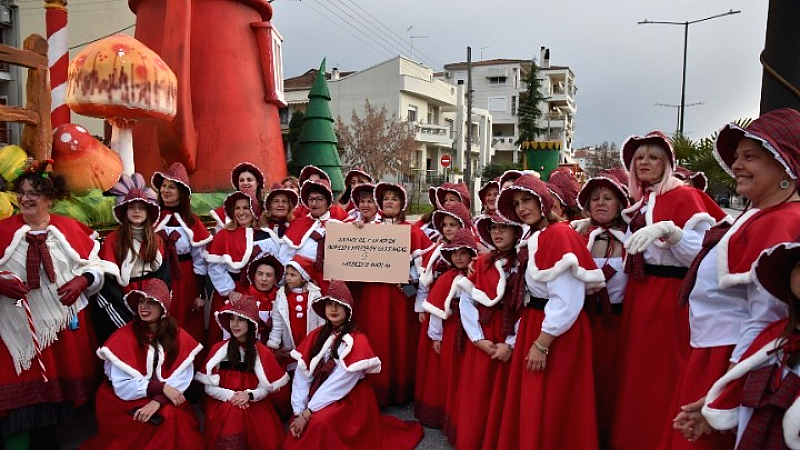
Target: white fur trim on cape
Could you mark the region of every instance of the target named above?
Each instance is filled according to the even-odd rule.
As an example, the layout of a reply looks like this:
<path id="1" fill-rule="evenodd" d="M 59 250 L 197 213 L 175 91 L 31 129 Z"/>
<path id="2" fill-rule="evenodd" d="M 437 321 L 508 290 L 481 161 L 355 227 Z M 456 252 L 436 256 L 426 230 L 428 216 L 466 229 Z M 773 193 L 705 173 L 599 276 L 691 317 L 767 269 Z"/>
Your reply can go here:
<path id="1" fill-rule="evenodd" d="M 731 237 L 743 225 L 749 221 L 751 217 L 761 210 L 754 208 L 743 213 L 725 234 L 717 245 L 717 274 L 720 289 L 725 289 L 740 284 L 745 284 L 750 283 L 753 279 L 751 270 L 741 273 L 730 273 L 729 260 L 729 245 Z M 754 264 L 758 263 L 755 260 Z"/>
<path id="2" fill-rule="evenodd" d="M 278 289 L 276 299 L 273 304 L 273 314 L 276 310 L 282 319 L 285 327 L 283 331 L 282 337 L 288 337 L 289 342 L 280 342 L 268 341 L 267 346 L 274 349 L 283 348 L 294 349 L 297 345 L 294 341 L 291 325 L 289 305 L 289 301 L 285 293 L 285 287 Z M 320 318 L 313 309 L 313 303 L 322 296 L 320 288 L 311 281 L 305 285 L 308 292 L 305 316 L 306 315 L 307 334 L 320 326 L 324 323 L 324 319 Z"/>
<path id="3" fill-rule="evenodd" d="M 200 247 L 205 245 L 211 242 L 213 238 L 211 235 L 205 239 L 201 241 L 194 241 L 194 233 L 192 229 L 186 225 L 180 214 L 176 213 L 171 213 L 166 215 L 157 225 L 155 230 L 156 232 L 165 229 L 166 225 L 170 220 L 174 216 L 177 221 L 182 229 L 186 232 L 192 247 Z"/>
<path id="4" fill-rule="evenodd" d="M 451 307 L 452 299 L 461 292 L 461 288 L 459 285 L 460 280 L 466 278 L 462 275 L 458 275 L 453 281 L 447 296 L 444 302 L 444 310 L 438 308 L 429 303 L 427 299 L 422 302 L 422 308 L 429 313 L 438 317 L 446 321 L 452 314 L 452 309 Z"/>
<path id="5" fill-rule="evenodd" d="M 367 359 L 358 361 L 348 366 L 344 361 L 352 350 L 354 340 L 349 333 L 342 337 L 342 343 L 339 348 L 339 358 L 336 364 L 349 372 L 356 372 L 363 371 L 370 374 L 379 373 L 381 370 L 381 361 L 377 356 Z M 318 354 L 311 358 L 310 362 L 307 368 L 302 354 L 293 349 L 290 354 L 297 362 L 297 369 L 302 371 L 306 375 L 310 377 L 316 368 L 331 348 L 335 339 L 335 335 L 331 335 L 326 340 Z"/>
<path id="6" fill-rule="evenodd" d="M 800 399 L 795 399 L 790 407 L 785 411 L 782 422 L 785 442 L 788 447 L 793 450 L 800 450 Z"/>
<path id="7" fill-rule="evenodd" d="M 706 397 L 705 404 L 702 409 L 702 413 L 712 427 L 718 430 L 729 430 L 738 426 L 738 413 L 739 407 L 728 410 L 723 410 L 711 408 L 708 405 L 718 399 L 729 383 L 737 380 L 745 376 L 751 371 L 760 367 L 765 363 L 769 361 L 772 357 L 769 353 L 775 349 L 778 345 L 781 338 L 770 341 L 756 352 L 747 358 L 742 360 L 732 368 L 723 376 L 713 384 Z"/>
<path id="8" fill-rule="evenodd" d="M 118 269 L 118 273 L 113 274 L 120 286 L 126 286 L 130 283 L 131 275 L 137 259 L 132 251 L 129 248 L 125 259 Z M 163 262 L 163 257 L 161 251 L 157 251 L 155 262 L 159 268 Z"/>
<path id="9" fill-rule="evenodd" d="M 203 258 L 209 263 L 223 264 L 234 270 L 241 270 L 250 262 L 253 246 L 253 239 L 254 229 L 249 227 L 245 229 L 245 236 L 246 238 L 245 251 L 240 261 L 234 261 L 231 255 L 227 254 L 219 255 L 209 253 L 207 249 L 203 251 Z"/>
<path id="10" fill-rule="evenodd" d="M 303 245 L 313 232 L 320 228 L 324 228 L 323 223 L 328 221 L 339 222 L 338 220 L 330 218 L 330 213 L 329 211 L 319 218 L 315 219 L 315 221 L 304 234 L 299 243 L 297 244 L 293 243 L 284 233 L 283 242 L 291 248 L 298 249 L 302 247 Z"/>
<path id="11" fill-rule="evenodd" d="M 441 257 L 441 248 L 442 244 L 437 244 L 433 251 L 428 263 L 422 270 L 419 277 L 419 284 L 428 287 L 434 282 L 434 274 L 435 270 L 433 270 L 436 265 L 437 260 Z"/>
<path id="12" fill-rule="evenodd" d="M 220 217 L 217 213 L 215 209 L 212 209 L 209 214 L 211 218 L 215 221 L 218 229 L 222 229 L 230 220 L 231 219 L 227 217 L 227 215 L 223 213 L 225 217 Z"/>
<path id="13" fill-rule="evenodd" d="M 470 292 L 473 300 L 487 307 L 492 307 L 498 304 L 502 299 L 505 292 L 507 280 L 505 272 L 503 268 L 506 263 L 506 258 L 501 258 L 494 262 L 494 267 L 498 272 L 500 276 L 495 293 L 488 293 L 481 290 L 474 286 L 473 283 L 466 278 L 458 282 L 458 285 L 466 292 Z"/>
<path id="14" fill-rule="evenodd" d="M 626 241 L 627 237 L 625 232 L 621 230 L 609 228 L 610 229 L 606 229 L 598 227 L 594 229 L 589 233 L 588 239 L 587 250 L 591 251 L 597 237 L 604 232 L 607 231 L 616 239 L 623 244 Z"/>
<path id="15" fill-rule="evenodd" d="M 224 345 L 220 346 L 216 353 L 209 358 L 204 367 L 205 371 L 196 373 L 195 379 L 204 384 L 215 386 L 219 386 L 220 379 L 220 375 L 213 373 L 213 370 L 223 362 L 228 360 L 227 355 L 227 348 L 230 344 L 230 340 Z M 286 373 L 279 379 L 272 381 L 268 380 L 259 356 L 255 360 L 254 372 L 259 382 L 258 387 L 266 390 L 269 392 L 273 392 L 287 385 L 290 379 L 288 374 Z"/>
<path id="16" fill-rule="evenodd" d="M 535 256 L 538 249 L 540 231 L 536 231 L 528 240 L 529 253 L 528 274 L 534 281 L 543 282 L 547 282 L 553 280 L 567 270 L 571 270 L 573 277 L 586 284 L 586 291 L 591 293 L 600 289 L 605 286 L 605 278 L 601 269 L 594 269 L 588 270 L 580 266 L 578 258 L 575 254 L 570 252 L 563 255 L 561 259 L 550 268 L 541 270 L 537 266 L 535 260 Z"/>
<path id="17" fill-rule="evenodd" d="M 146 362 L 147 371 L 144 375 L 123 361 L 107 347 L 103 346 L 98 349 L 96 353 L 101 360 L 108 361 L 127 374 L 135 378 L 144 378 L 149 379 L 153 377 L 153 364 L 155 352 L 152 346 L 148 347 Z M 200 344 L 197 345 L 172 373 L 180 372 L 193 363 L 195 357 L 204 347 Z M 165 358 L 163 346 L 158 345 L 159 361 L 156 370 L 156 378 L 160 381 L 166 381 L 162 374 L 162 366 Z"/>

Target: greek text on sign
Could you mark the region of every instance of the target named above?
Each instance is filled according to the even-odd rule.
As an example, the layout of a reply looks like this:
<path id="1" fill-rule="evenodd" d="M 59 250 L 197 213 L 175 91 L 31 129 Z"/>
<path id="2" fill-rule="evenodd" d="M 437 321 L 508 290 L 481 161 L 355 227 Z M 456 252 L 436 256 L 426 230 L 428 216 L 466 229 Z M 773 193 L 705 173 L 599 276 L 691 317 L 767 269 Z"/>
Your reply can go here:
<path id="1" fill-rule="evenodd" d="M 344 223 L 329 221 L 326 226 L 325 251 L 323 274 L 325 280 L 358 281 L 396 283 L 408 283 L 410 258 L 410 225 L 385 225 L 367 224 L 360 229 L 350 223 Z"/>

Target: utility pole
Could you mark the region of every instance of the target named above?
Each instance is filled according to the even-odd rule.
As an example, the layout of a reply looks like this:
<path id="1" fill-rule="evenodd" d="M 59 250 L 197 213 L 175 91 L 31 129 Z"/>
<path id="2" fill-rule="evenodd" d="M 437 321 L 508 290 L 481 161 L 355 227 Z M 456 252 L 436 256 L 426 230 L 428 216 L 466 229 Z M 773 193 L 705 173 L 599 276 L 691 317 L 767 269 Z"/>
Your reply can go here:
<path id="1" fill-rule="evenodd" d="M 471 196 L 474 189 L 474 185 L 471 160 L 472 130 L 472 96 L 473 92 L 472 87 L 472 74 L 471 47 L 467 46 L 467 122 L 465 170 L 464 171 L 465 179 Z"/>
<path id="2" fill-rule="evenodd" d="M 796 56 L 800 50 L 800 27 L 797 27 L 797 20 L 800 15 L 800 3 L 788 0 L 770 0 L 769 3 L 765 43 L 761 58 L 763 68 L 760 110 L 760 114 L 764 114 L 772 110 L 786 107 L 800 110 L 800 61 Z"/>

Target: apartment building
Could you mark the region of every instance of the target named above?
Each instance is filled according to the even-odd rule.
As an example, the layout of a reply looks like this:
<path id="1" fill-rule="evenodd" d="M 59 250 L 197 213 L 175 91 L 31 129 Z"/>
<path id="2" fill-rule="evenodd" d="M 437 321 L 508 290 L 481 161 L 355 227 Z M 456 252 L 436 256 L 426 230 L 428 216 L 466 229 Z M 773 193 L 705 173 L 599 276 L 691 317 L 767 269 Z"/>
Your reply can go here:
<path id="1" fill-rule="evenodd" d="M 485 108 L 492 115 L 491 144 L 494 156 L 491 161 L 498 162 L 518 161 L 520 157 L 520 147 L 515 144 L 519 138 L 518 123 L 518 112 L 520 95 L 528 89 L 523 79 L 530 66 L 530 60 L 512 59 L 493 59 L 473 62 L 472 71 L 473 105 L 479 108 Z M 572 142 L 574 134 L 574 125 L 577 109 L 575 98 L 577 91 L 574 72 L 567 66 L 550 65 L 550 50 L 542 46 L 539 57 L 539 75 L 541 82 L 541 92 L 547 99 L 539 105 L 542 116 L 539 126 L 548 131 L 538 138 L 543 141 L 559 142 L 562 150 L 562 162 L 567 162 L 571 156 Z M 445 72 L 436 73 L 436 77 L 453 85 L 467 84 L 467 62 L 458 62 L 444 65 Z"/>
<path id="2" fill-rule="evenodd" d="M 472 164 L 473 175 L 478 173 L 491 157 L 490 137 L 492 118 L 486 109 L 474 108 L 471 125 L 473 140 L 468 152 L 466 141 L 466 106 L 464 99 L 463 87 L 452 85 L 436 78 L 430 68 L 403 56 L 399 56 L 359 71 L 342 72 L 335 68 L 326 74 L 332 100 L 330 106 L 333 117 L 348 123 L 354 111 L 362 116 L 366 99 L 377 108 L 385 107 L 389 115 L 413 123 L 416 129 L 416 140 L 419 145 L 414 169 L 422 179 L 438 176 L 444 171 L 439 162 L 442 155 L 450 155 L 453 160 L 452 168 L 457 180 L 465 170 L 467 163 Z M 281 111 L 282 129 L 284 133 L 284 145 L 288 144 L 289 122 L 293 113 L 297 111 L 305 111 L 308 101 L 307 97 L 315 75 L 315 70 L 310 70 L 302 75 L 284 80 L 285 97 L 288 107 Z M 348 167 L 347 160 L 342 163 Z"/>

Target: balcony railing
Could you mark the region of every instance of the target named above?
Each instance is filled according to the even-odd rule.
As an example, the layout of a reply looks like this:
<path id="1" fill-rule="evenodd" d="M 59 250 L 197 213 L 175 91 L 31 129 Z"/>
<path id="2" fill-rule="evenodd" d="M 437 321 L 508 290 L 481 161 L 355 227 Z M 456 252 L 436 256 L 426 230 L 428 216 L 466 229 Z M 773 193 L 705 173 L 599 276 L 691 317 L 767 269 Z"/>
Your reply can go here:
<path id="1" fill-rule="evenodd" d="M 416 127 L 417 133 L 416 141 L 448 145 L 452 144 L 451 132 L 449 127 L 436 124 L 422 123 L 417 123 Z"/>

